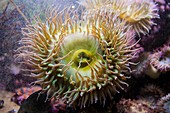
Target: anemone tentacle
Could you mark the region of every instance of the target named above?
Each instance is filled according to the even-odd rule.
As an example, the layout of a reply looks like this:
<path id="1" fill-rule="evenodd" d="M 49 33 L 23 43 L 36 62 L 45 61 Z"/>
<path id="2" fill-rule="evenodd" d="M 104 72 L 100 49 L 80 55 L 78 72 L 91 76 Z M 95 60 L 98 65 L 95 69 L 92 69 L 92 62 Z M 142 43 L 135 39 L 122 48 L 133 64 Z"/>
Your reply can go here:
<path id="1" fill-rule="evenodd" d="M 131 59 L 135 57 L 136 49 L 133 47 L 137 44 L 131 40 L 135 37 L 128 37 L 128 33 L 130 29 L 126 25 L 126 23 L 120 20 L 116 17 L 112 18 L 107 17 L 107 15 L 104 15 L 104 19 L 99 13 L 92 19 L 82 20 L 77 20 L 77 16 L 74 11 L 70 13 L 69 9 L 59 12 L 53 11 L 45 23 L 38 20 L 36 24 L 27 26 L 23 31 L 24 37 L 21 41 L 22 45 L 18 50 L 18 58 L 23 58 L 25 64 L 27 64 L 31 73 L 31 76 L 36 78 L 38 80 L 34 82 L 41 85 L 43 91 L 47 91 L 47 94 L 53 97 L 57 98 L 61 98 L 66 101 L 70 105 L 77 105 L 82 108 L 87 106 L 91 104 L 99 102 L 104 105 L 107 97 L 112 99 L 114 94 L 120 90 L 124 90 L 124 85 L 129 85 L 124 82 L 128 76 L 124 75 L 125 71 L 128 71 L 129 67 L 131 64 Z"/>
<path id="2" fill-rule="evenodd" d="M 132 26 L 132 30 L 134 30 L 140 37 L 140 33 L 145 34 L 149 33 L 149 29 L 150 30 L 152 25 L 156 25 L 156 23 L 154 23 L 153 19 L 158 18 L 159 18 L 157 5 L 155 4 L 153 0 L 105 0 L 107 1 L 101 0 L 80 0 L 78 3 L 83 6 L 85 7 L 86 12 L 84 13 L 84 17 L 87 18 L 93 18 L 96 12 L 98 13 L 98 11 L 101 12 L 101 16 L 104 12 L 106 14 L 112 18 L 116 15 L 121 19 L 125 21 L 126 21 L 128 26 Z"/>
<path id="3" fill-rule="evenodd" d="M 162 47 L 157 50 L 152 54 L 149 56 L 150 62 L 150 64 L 154 66 L 159 72 L 166 72 L 170 70 L 170 44 L 166 44 L 166 45 L 163 46 L 165 47 Z"/>

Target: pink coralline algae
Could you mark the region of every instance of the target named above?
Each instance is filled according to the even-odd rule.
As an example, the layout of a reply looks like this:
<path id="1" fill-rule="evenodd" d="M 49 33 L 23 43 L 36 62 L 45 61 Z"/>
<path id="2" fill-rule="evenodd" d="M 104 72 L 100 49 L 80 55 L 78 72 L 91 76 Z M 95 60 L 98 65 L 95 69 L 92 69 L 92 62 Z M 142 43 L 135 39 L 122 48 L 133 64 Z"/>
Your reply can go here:
<path id="1" fill-rule="evenodd" d="M 138 100 L 124 99 L 124 98 L 120 100 L 116 107 L 117 107 L 117 112 L 120 113 L 155 113 L 153 108 L 149 105 L 149 103 L 143 100 Z"/>
<path id="2" fill-rule="evenodd" d="M 11 100 L 19 105 L 21 105 L 21 103 L 27 99 L 31 94 L 37 91 L 41 90 L 42 89 L 38 86 L 34 86 L 30 88 L 26 87 L 23 87 L 15 90 L 15 93 Z"/>
<path id="3" fill-rule="evenodd" d="M 60 111 L 64 111 L 62 112 L 66 111 L 66 105 L 63 100 L 60 99 L 56 100 L 53 98 L 52 98 L 50 103 L 51 105 L 51 113 L 58 113 Z"/>

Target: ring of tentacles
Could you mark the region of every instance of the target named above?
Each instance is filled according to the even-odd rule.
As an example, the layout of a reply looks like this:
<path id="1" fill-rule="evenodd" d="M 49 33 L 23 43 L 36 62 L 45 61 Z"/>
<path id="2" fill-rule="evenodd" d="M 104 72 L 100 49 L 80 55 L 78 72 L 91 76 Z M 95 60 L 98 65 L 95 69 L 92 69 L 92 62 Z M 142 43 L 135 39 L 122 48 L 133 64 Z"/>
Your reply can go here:
<path id="1" fill-rule="evenodd" d="M 94 103 L 98 102 L 104 105 L 107 97 L 108 98 L 112 99 L 114 94 L 120 90 L 118 89 L 123 89 L 122 85 L 127 85 L 124 81 L 127 77 L 123 74 L 129 69 L 129 65 L 132 64 L 130 61 L 135 55 L 135 51 L 134 46 L 137 43 L 132 43 L 133 37 L 127 37 L 128 28 L 126 27 L 124 23 L 119 20 L 113 19 L 109 20 L 96 15 L 93 20 L 88 20 L 78 21 L 72 18 L 71 14 L 67 11 L 62 11 L 62 12 L 55 14 L 50 15 L 46 22 L 37 21 L 35 25 L 29 25 L 23 29 L 23 34 L 25 37 L 21 39 L 22 46 L 18 49 L 19 54 L 17 58 L 22 59 L 24 65 L 27 64 L 28 68 L 22 70 L 29 72 L 33 78 L 34 77 L 38 79 L 34 83 L 40 84 L 43 90 L 47 92 L 47 95 L 51 95 L 49 97 L 61 98 L 66 101 L 70 105 L 81 106 L 81 108 Z"/>

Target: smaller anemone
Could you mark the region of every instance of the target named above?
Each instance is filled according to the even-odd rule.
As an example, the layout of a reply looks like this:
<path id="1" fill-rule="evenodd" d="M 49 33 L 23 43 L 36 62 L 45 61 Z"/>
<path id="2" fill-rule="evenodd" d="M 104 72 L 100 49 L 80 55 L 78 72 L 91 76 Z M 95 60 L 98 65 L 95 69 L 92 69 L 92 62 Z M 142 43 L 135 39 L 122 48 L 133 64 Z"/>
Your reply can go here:
<path id="1" fill-rule="evenodd" d="M 81 0 L 83 1 L 79 1 L 79 4 L 85 7 L 86 10 L 85 17 L 93 16 L 95 12 L 97 12 L 100 10 L 107 14 L 112 18 L 116 15 L 118 15 L 119 18 L 125 21 L 126 21 L 128 26 L 132 26 L 132 30 L 134 30 L 140 37 L 140 33 L 144 34 L 144 35 L 148 33 L 151 28 L 152 25 L 156 25 L 152 19 L 157 18 L 159 18 L 158 11 L 158 9 L 155 3 L 151 0 L 120 0 L 105 0 L 107 1 L 101 0 L 97 1 L 89 0 Z"/>
<path id="2" fill-rule="evenodd" d="M 152 64 L 154 68 L 155 68 L 160 72 L 166 72 L 170 70 L 170 48 L 169 44 L 167 45 L 166 45 L 163 47 L 159 49 L 149 56 L 151 66 Z"/>
<path id="3" fill-rule="evenodd" d="M 139 35 L 141 34 L 139 33 L 146 34 L 147 34 L 151 28 L 152 25 L 156 25 L 155 24 L 152 20 L 154 18 L 159 18 L 158 11 L 158 10 L 155 3 L 151 0 L 134 0 L 134 2 L 129 2 L 132 3 L 128 5 L 126 12 L 122 12 L 121 10 L 119 18 L 120 17 L 122 19 L 126 20 L 129 25 L 132 25 L 133 30 Z"/>

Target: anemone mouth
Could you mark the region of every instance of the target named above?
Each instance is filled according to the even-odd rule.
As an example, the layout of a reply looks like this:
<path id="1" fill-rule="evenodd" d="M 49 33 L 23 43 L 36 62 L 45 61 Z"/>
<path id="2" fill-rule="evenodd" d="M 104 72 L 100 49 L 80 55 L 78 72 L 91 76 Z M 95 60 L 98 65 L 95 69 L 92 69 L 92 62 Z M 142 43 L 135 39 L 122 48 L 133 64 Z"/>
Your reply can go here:
<path id="1" fill-rule="evenodd" d="M 80 68 L 84 68 L 91 64 L 92 61 L 94 56 L 93 56 L 91 52 L 85 49 L 80 49 L 76 51 L 75 51 L 73 55 L 73 59 L 74 65 L 78 68 L 79 67 Z"/>
<path id="2" fill-rule="evenodd" d="M 101 67 L 99 64 L 101 63 L 103 59 L 101 58 L 102 52 L 98 39 L 94 37 L 89 35 L 85 35 L 80 33 L 75 33 L 77 34 L 72 34 L 65 37 L 61 43 L 61 46 L 60 57 L 65 57 L 61 60 L 61 64 L 66 65 L 63 67 L 67 69 L 66 70 L 65 76 L 66 76 L 69 78 L 71 75 L 72 77 L 75 82 L 78 81 L 78 78 L 76 78 L 77 74 L 84 77 L 90 77 L 91 79 L 92 68 L 96 67 L 97 66 Z M 101 69 L 97 70 L 100 71 L 100 70 Z"/>
<path id="3" fill-rule="evenodd" d="M 167 67 L 170 63 L 170 56 L 168 57 L 169 56 L 164 56 L 160 58 L 159 57 L 160 64 L 163 65 L 167 65 Z"/>

